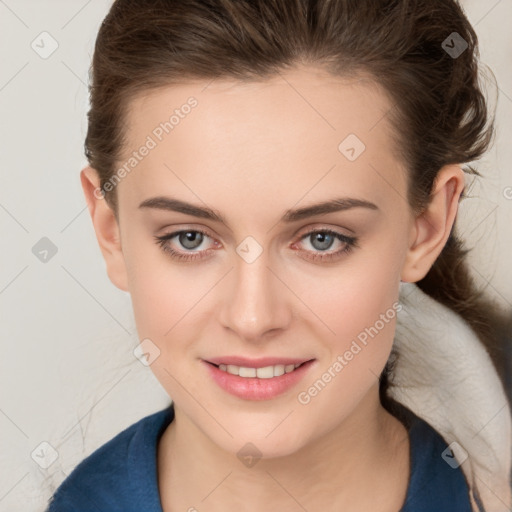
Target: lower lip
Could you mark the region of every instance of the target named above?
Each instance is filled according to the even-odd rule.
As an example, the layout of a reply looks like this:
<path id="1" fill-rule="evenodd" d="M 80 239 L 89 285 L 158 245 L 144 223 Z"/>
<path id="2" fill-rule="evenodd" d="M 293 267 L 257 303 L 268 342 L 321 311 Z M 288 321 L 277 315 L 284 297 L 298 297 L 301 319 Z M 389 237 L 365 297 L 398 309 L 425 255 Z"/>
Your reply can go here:
<path id="1" fill-rule="evenodd" d="M 213 364 L 203 361 L 207 367 L 213 380 L 224 390 L 233 395 L 246 400 L 268 400 L 284 393 L 297 384 L 307 373 L 314 362 L 314 359 L 303 364 L 290 373 L 286 373 L 280 376 L 267 379 L 241 377 L 221 370 Z"/>

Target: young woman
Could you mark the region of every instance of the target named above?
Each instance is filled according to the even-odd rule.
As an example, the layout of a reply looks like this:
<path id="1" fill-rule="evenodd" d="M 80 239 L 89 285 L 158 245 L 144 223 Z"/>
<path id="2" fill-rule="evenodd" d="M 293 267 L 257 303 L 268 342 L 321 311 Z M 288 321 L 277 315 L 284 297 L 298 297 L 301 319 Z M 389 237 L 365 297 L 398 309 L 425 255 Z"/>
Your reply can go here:
<path id="1" fill-rule="evenodd" d="M 451 0 L 158 0 L 116 0 L 101 27 L 94 54 L 86 153 L 90 164 L 80 176 L 110 281 L 131 295 L 140 344 L 136 349 L 173 400 L 169 407 L 140 420 L 87 457 L 61 485 L 51 500 L 49 512 L 90 511 L 358 511 L 406 512 L 510 510 L 510 410 L 499 378 L 496 307 L 475 290 L 454 225 L 460 200 L 464 195 L 466 165 L 486 152 L 492 137 L 485 100 L 478 84 L 477 37 L 459 5 Z"/>

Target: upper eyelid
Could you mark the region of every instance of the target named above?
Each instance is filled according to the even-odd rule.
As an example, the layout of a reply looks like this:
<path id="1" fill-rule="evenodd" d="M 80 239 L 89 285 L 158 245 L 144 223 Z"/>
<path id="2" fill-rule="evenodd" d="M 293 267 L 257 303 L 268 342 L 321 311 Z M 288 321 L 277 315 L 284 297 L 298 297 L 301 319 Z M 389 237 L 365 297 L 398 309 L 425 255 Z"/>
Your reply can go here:
<path id="1" fill-rule="evenodd" d="M 354 234 L 354 231 L 347 228 L 343 228 L 330 226 L 323 224 L 324 225 L 302 228 L 295 230 L 294 236 L 299 236 L 300 232 L 303 236 L 312 232 L 333 231 L 340 234 L 349 237 L 353 235 L 350 235 L 339 231 L 344 229 Z M 200 232 L 205 234 L 213 238 L 217 238 L 216 236 L 209 233 L 212 231 L 207 228 L 197 227 L 179 227 L 170 229 L 161 236 L 172 235 L 176 235 L 180 233 L 189 231 L 194 232 Z"/>
<path id="2" fill-rule="evenodd" d="M 333 231 L 347 237 L 355 236 L 355 232 L 347 227 L 332 226 L 325 223 L 316 222 L 313 226 L 309 227 L 296 229 L 293 236 L 299 236 L 298 233 L 302 233 L 302 235 L 308 234 L 312 232 L 323 231 Z M 210 234 L 211 230 L 209 228 L 199 227 L 193 227 L 187 226 L 185 227 L 169 228 L 168 232 L 163 235 L 164 236 L 167 234 L 177 234 L 184 231 L 194 231 L 203 232 L 212 238 L 218 238 L 215 236 Z M 346 230 L 352 234 L 347 234 L 339 231 L 341 230 Z"/>

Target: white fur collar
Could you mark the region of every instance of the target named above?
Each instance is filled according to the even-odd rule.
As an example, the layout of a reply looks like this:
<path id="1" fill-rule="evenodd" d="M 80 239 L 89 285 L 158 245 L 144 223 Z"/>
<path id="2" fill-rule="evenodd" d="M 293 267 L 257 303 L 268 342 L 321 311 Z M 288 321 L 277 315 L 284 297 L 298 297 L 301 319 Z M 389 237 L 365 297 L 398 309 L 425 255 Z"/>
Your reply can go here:
<path id="1" fill-rule="evenodd" d="M 512 507 L 510 479 L 512 450 L 512 432 L 510 407 L 501 382 L 489 356 L 476 334 L 462 318 L 426 294 L 415 283 L 400 283 L 400 302 L 404 308 L 397 313 L 397 323 L 394 347 L 399 354 L 389 392 L 390 396 L 404 405 L 427 422 L 450 444 L 456 441 L 462 450 L 456 445 L 451 446 L 456 460 L 460 463 L 470 487 L 473 511 L 479 512 L 478 499 L 482 502 L 485 512 L 509 512 Z"/>

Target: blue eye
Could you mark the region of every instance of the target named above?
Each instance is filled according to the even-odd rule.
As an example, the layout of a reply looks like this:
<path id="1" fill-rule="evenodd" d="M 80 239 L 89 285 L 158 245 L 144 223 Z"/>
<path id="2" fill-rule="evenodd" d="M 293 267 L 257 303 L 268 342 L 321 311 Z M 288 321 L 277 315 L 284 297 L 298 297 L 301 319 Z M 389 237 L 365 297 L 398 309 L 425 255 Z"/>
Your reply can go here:
<path id="1" fill-rule="evenodd" d="M 179 231 L 155 237 L 157 243 L 165 253 L 169 254 L 172 258 L 185 261 L 190 261 L 195 259 L 204 257 L 205 252 L 211 252 L 208 250 L 200 251 L 194 250 L 200 247 L 205 238 L 205 237 L 210 238 L 205 231 L 197 230 L 182 230 Z M 191 250 L 191 253 L 177 251 L 171 247 L 169 242 L 176 237 L 179 243 L 186 249 Z"/>
<path id="2" fill-rule="evenodd" d="M 357 238 L 344 235 L 336 231 L 328 229 L 317 229 L 308 232 L 301 237 L 301 241 L 304 240 L 309 239 L 312 246 L 320 252 L 305 251 L 305 255 L 301 257 L 315 261 L 319 260 L 324 261 L 331 261 L 340 257 L 358 247 L 357 242 Z M 344 245 L 339 249 L 333 252 L 325 252 L 337 241 L 342 242 Z"/>
<path id="3" fill-rule="evenodd" d="M 187 249 L 193 250 L 200 246 L 203 241 L 205 235 L 203 233 L 196 231 L 183 231 L 176 235 L 180 244 Z"/>
<path id="4" fill-rule="evenodd" d="M 309 239 L 313 250 L 308 250 L 304 251 L 303 258 L 314 261 L 331 261 L 340 257 L 357 247 L 357 238 L 344 235 L 336 231 L 329 229 L 316 229 L 302 235 L 299 241 Z M 182 261 L 191 261 L 207 257 L 214 249 L 197 250 L 206 240 L 212 238 L 204 231 L 196 229 L 192 230 L 182 230 L 159 236 L 155 236 L 156 243 L 161 247 L 163 251 L 174 259 Z M 337 241 L 343 244 L 341 248 L 333 252 L 326 252 Z M 171 241 L 176 238 L 177 242 L 184 250 L 177 250 L 172 247 Z"/>

